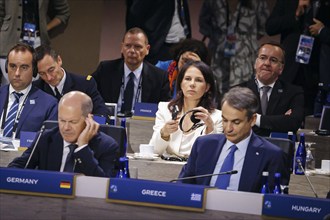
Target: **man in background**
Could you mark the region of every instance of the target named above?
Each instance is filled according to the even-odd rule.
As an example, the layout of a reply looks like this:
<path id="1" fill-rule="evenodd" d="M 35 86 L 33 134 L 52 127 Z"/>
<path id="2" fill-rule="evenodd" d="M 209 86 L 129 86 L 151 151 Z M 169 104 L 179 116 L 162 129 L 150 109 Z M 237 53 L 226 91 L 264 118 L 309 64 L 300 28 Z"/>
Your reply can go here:
<path id="1" fill-rule="evenodd" d="M 115 60 L 110 60 L 102 61 L 92 75 L 95 79 L 97 83 L 97 88 L 106 103 L 117 103 L 121 113 L 128 115 L 134 110 L 135 103 L 139 102 L 154 103 L 158 103 L 161 101 L 168 101 L 170 98 L 169 82 L 167 72 L 158 68 L 144 60 L 149 51 L 150 47 L 147 36 L 143 30 L 139 28 L 132 28 L 126 32 L 121 45 L 121 52 L 123 57 Z"/>
<path id="2" fill-rule="evenodd" d="M 39 79 L 33 82 L 33 84 L 47 93 L 57 98 L 59 101 L 63 95 L 71 91 L 81 91 L 90 96 L 93 102 L 93 109 L 92 113 L 95 114 L 104 116 L 108 121 L 109 119 L 110 112 L 107 108 L 103 99 L 97 90 L 97 86 L 95 81 L 89 74 L 87 77 L 65 71 L 62 67 L 63 62 L 60 55 L 56 51 L 47 45 L 43 45 L 36 48 L 36 57 L 39 77 Z"/>
<path id="3" fill-rule="evenodd" d="M 254 66 L 256 72 L 255 77 L 247 82 L 240 85 L 240 86 L 247 87 L 252 90 L 259 99 L 261 104 L 257 112 L 256 123 L 252 130 L 257 134 L 263 136 L 270 136 L 271 132 L 277 132 L 286 133 L 289 131 L 296 132 L 301 127 L 304 120 L 304 100 L 303 91 L 301 87 L 293 85 L 279 78 L 284 68 L 285 63 L 285 52 L 279 44 L 270 42 L 271 43 L 266 43 L 260 46 Z"/>

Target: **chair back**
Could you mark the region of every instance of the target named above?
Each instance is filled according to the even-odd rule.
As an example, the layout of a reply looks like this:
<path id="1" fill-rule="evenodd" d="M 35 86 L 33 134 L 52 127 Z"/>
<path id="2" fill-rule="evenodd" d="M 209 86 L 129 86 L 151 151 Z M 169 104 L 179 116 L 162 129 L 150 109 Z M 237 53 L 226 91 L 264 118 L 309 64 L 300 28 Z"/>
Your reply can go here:
<path id="1" fill-rule="evenodd" d="M 125 145 L 126 134 L 126 130 L 123 127 L 119 126 L 110 125 L 102 124 L 104 125 L 100 125 L 100 131 L 110 136 L 116 140 L 119 145 L 120 151 L 120 157 L 121 157 L 125 156 L 126 152 Z"/>
<path id="2" fill-rule="evenodd" d="M 295 143 L 292 141 L 288 139 L 283 138 L 279 138 L 265 137 L 265 139 L 277 146 L 283 150 L 286 156 L 286 166 L 289 170 L 291 174 L 293 170 L 293 163 L 295 148 Z"/>
<path id="3" fill-rule="evenodd" d="M 58 127 L 58 121 L 54 120 L 47 120 L 43 122 L 43 126 L 45 126 L 45 129 L 52 129 L 50 128 Z"/>

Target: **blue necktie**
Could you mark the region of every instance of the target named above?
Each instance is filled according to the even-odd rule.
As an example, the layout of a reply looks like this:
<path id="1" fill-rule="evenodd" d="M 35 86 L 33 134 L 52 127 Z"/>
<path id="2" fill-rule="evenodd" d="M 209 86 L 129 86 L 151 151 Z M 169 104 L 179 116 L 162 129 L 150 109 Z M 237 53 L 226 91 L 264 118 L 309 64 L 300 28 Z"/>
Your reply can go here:
<path id="1" fill-rule="evenodd" d="M 17 113 L 18 112 L 19 102 L 20 97 L 24 94 L 21 93 L 13 92 L 14 97 L 15 95 L 15 100 L 11 106 L 6 118 L 5 125 L 4 129 L 3 134 L 5 137 L 12 137 L 13 133 L 13 128 Z"/>
<path id="2" fill-rule="evenodd" d="M 74 166 L 75 162 L 74 157 L 74 151 L 77 147 L 79 145 L 73 144 L 72 144 L 68 145 L 68 146 L 70 150 L 70 151 L 67 156 L 65 166 L 63 171 L 66 172 L 73 172 L 74 170 Z"/>
<path id="3" fill-rule="evenodd" d="M 130 78 L 126 85 L 126 87 L 124 93 L 124 103 L 122 103 L 121 112 L 121 113 L 125 113 L 129 112 L 129 114 L 132 110 L 132 106 L 134 91 L 134 78 L 135 76 L 133 72 L 132 71 L 129 75 Z"/>
<path id="4" fill-rule="evenodd" d="M 234 156 L 236 149 L 237 151 L 237 147 L 236 145 L 232 145 L 230 148 L 230 152 L 229 153 L 225 159 L 220 170 L 220 172 L 225 172 L 230 171 L 233 169 L 234 161 Z M 216 181 L 215 186 L 221 189 L 227 189 L 227 188 L 229 185 L 231 175 L 227 174 L 225 175 L 219 175 Z"/>

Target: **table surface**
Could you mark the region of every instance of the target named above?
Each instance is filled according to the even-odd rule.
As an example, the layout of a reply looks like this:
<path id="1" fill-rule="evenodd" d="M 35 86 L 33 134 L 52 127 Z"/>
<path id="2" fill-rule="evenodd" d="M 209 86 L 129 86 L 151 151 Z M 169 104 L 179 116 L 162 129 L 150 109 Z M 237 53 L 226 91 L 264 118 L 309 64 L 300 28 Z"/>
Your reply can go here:
<path id="1" fill-rule="evenodd" d="M 280 219 L 272 217 L 244 214 L 230 212 L 207 210 L 203 213 L 176 210 L 172 210 L 152 207 L 135 206 L 111 203 L 107 202 L 103 199 L 89 198 L 80 197 L 73 199 L 50 198 L 46 197 L 29 196 L 9 194 L 0 193 L 0 205 L 1 209 L 0 214 L 0 219 L 50 219 Z"/>

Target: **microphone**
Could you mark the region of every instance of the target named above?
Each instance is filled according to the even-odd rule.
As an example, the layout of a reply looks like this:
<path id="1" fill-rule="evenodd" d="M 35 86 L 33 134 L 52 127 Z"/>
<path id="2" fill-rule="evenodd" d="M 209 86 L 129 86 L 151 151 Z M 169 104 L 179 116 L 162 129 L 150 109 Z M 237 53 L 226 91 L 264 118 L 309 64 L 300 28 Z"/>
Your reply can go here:
<path id="1" fill-rule="evenodd" d="M 40 128 L 40 132 L 34 145 L 33 146 L 31 153 L 25 166 L 24 169 L 26 169 L 29 164 L 30 161 L 34 153 L 36 147 L 39 141 L 41 136 L 45 130 L 45 125 L 42 125 L 41 130 Z"/>
<path id="2" fill-rule="evenodd" d="M 179 178 L 171 180 L 170 181 L 170 182 L 174 182 L 182 180 L 193 179 L 204 177 L 207 177 L 221 175 L 227 175 L 236 174 L 239 172 L 236 170 L 232 170 L 230 171 L 222 172 L 214 174 L 209 174 L 199 175 L 187 177 Z"/>
<path id="3" fill-rule="evenodd" d="M 309 185 L 311 188 L 316 198 L 318 198 L 318 196 L 314 188 L 314 187 L 311 182 L 308 176 L 306 175 L 305 170 L 302 165 L 302 163 L 300 159 L 297 159 L 296 161 L 298 164 L 301 170 L 303 171 L 304 175 L 306 178 L 309 184 Z"/>

